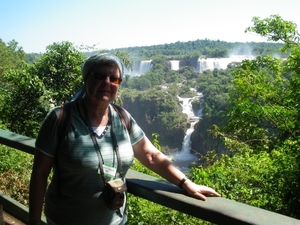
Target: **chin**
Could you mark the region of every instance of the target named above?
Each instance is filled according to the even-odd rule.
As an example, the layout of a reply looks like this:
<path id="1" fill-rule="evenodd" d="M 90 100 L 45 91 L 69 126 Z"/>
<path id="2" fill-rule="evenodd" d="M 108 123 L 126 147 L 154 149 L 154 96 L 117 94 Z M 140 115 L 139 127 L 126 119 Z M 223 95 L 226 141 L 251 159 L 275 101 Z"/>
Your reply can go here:
<path id="1" fill-rule="evenodd" d="M 114 100 L 113 99 L 113 98 L 106 96 L 97 96 L 96 99 L 96 101 L 103 103 L 107 103 L 108 102 L 109 103 Z"/>

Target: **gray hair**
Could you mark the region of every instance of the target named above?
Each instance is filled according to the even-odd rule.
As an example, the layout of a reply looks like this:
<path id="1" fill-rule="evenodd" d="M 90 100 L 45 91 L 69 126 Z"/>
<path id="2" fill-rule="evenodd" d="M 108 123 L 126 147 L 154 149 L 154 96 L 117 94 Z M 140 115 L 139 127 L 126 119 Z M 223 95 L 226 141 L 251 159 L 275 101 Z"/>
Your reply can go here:
<path id="1" fill-rule="evenodd" d="M 108 53 L 103 53 L 105 54 L 96 54 L 91 56 L 87 59 L 84 62 L 81 67 L 82 77 L 83 75 L 83 80 L 86 81 L 87 77 L 89 72 L 92 67 L 98 64 L 103 64 L 110 63 L 117 66 L 118 67 L 120 72 L 120 76 L 122 77 L 124 69 L 123 63 L 121 61 L 118 57 L 112 54 Z"/>

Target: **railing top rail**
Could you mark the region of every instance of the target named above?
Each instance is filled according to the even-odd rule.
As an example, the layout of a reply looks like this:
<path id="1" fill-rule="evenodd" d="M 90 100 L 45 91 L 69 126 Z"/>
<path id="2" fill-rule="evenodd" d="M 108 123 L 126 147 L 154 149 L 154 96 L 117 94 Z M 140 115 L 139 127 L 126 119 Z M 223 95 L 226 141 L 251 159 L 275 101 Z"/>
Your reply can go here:
<path id="1" fill-rule="evenodd" d="M 26 152 L 30 154 L 34 154 L 35 144 L 35 139 L 17 134 L 12 132 L 1 129 L 0 130 L 0 144 L 3 144 L 10 147 Z"/>

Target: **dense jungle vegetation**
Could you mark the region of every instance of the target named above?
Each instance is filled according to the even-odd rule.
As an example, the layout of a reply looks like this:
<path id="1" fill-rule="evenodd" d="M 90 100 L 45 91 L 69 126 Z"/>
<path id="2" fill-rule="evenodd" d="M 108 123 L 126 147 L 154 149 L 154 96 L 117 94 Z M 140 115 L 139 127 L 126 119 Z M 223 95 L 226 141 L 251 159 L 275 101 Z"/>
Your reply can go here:
<path id="1" fill-rule="evenodd" d="M 264 19 L 253 17 L 253 25 L 245 30 L 248 32 L 254 32 L 267 38 L 267 43 L 228 43 L 220 41 L 202 40 L 145 47 L 137 47 L 110 50 L 121 57 L 127 67 L 132 66 L 132 59 L 147 59 L 151 58 L 153 65 L 150 71 L 138 77 L 125 76 L 120 91 L 118 102 L 134 111 L 129 110 L 151 139 L 152 132 L 160 135 L 154 135 L 156 143 L 158 138 L 163 151 L 169 151 L 167 139 L 174 143 L 174 136 L 183 136 L 187 127 L 185 115 L 181 113 L 181 109 L 176 96 L 191 97 L 197 92 L 202 92 L 201 106 L 203 111 L 203 117 L 196 126 L 192 138 L 192 149 L 199 154 L 199 163 L 191 168 L 189 177 L 196 182 L 214 187 L 223 197 L 300 219 L 300 114 L 299 110 L 300 94 L 300 37 L 295 23 L 283 20 L 278 14 Z M 14 39 L 6 44 L 0 38 L 0 128 L 35 138 L 46 114 L 53 106 L 69 100 L 73 94 L 82 84 L 80 66 L 88 54 L 69 42 L 54 43 L 48 46 L 44 54 L 26 54 Z M 32 156 L 0 145 L 0 190 L 26 205 L 28 204 L 28 185 L 32 162 Z M 166 210 L 161 206 L 130 195 L 129 200 L 129 224 L 210 224 L 172 210 Z M 184 67 L 177 71 L 172 70 L 166 60 L 205 57 L 225 57 L 231 54 L 231 50 L 236 49 L 242 54 L 247 53 L 250 48 L 257 57 L 252 60 L 245 60 L 241 63 L 231 63 L 226 70 L 206 71 L 200 75 L 191 67 Z M 156 176 L 136 161 L 131 168 Z M 199 109 L 200 102 L 195 102 L 193 106 L 195 110 Z M 137 105 L 144 105 L 143 112 L 138 111 Z"/>

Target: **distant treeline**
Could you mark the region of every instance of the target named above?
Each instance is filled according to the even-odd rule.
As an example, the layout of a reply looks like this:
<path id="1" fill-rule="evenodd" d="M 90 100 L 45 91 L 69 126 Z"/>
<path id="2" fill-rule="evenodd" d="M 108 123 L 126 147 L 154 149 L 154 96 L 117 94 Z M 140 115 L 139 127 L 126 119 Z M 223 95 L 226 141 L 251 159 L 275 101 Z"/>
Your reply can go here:
<path id="1" fill-rule="evenodd" d="M 280 43 L 262 42 L 246 42 L 248 43 L 236 42 L 232 43 L 218 40 L 213 40 L 205 39 L 203 40 L 199 40 L 184 42 L 177 42 L 169 44 L 165 44 L 149 46 L 136 47 L 132 47 L 117 49 L 115 50 L 123 50 L 128 51 L 133 58 L 144 59 L 150 59 L 156 55 L 163 55 L 167 57 L 167 59 L 186 59 L 203 57 L 204 58 L 221 58 L 230 57 L 231 54 L 237 55 L 247 55 L 260 56 L 269 54 L 273 55 L 277 55 L 281 57 L 286 57 L 278 50 L 284 45 Z"/>
<path id="2" fill-rule="evenodd" d="M 283 54 L 279 49 L 284 45 L 280 43 L 262 42 L 249 42 L 245 43 L 239 42 L 228 42 L 217 40 L 213 40 L 205 39 L 203 40 L 199 40 L 184 42 L 179 41 L 174 43 L 157 45 L 150 46 L 146 46 L 121 48 L 109 50 L 111 52 L 124 51 L 128 52 L 133 60 L 138 60 L 151 59 L 156 56 L 161 55 L 165 56 L 169 60 L 175 59 L 179 60 L 186 59 L 211 58 L 224 58 L 229 57 L 232 55 L 244 55 L 263 56 L 269 54 L 274 56 L 283 57 L 287 57 L 288 54 Z M 27 56 L 27 62 L 32 63 L 37 58 L 41 56 L 37 53 L 28 53 Z M 88 56 L 98 51 L 92 51 L 83 53 Z"/>

